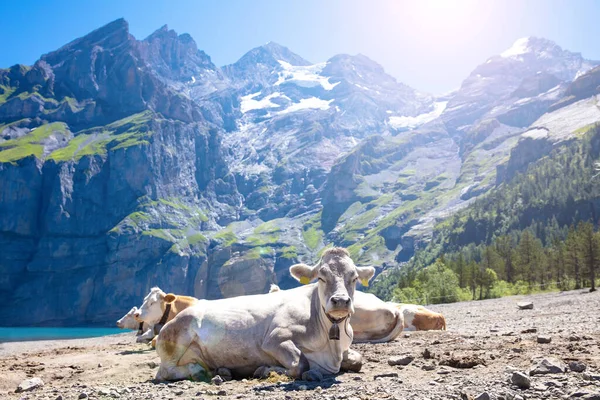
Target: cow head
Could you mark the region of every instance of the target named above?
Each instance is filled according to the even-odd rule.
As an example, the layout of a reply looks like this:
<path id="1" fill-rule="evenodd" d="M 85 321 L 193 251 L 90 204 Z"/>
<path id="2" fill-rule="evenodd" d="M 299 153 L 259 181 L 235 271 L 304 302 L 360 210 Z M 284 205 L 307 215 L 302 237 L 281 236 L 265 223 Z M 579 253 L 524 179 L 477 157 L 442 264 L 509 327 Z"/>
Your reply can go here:
<path id="1" fill-rule="evenodd" d="M 159 322 L 164 313 L 167 304 L 173 302 L 176 298 L 176 296 L 172 294 L 167 294 L 157 287 L 153 287 L 148 295 L 145 297 L 142 305 L 134 315 L 136 320 L 139 322 L 145 322 L 151 325 Z"/>
<path id="2" fill-rule="evenodd" d="M 365 285 L 373 276 L 375 271 L 373 267 L 356 267 L 345 248 L 331 248 L 324 252 L 318 264 L 312 267 L 304 264 L 299 264 L 293 265 L 290 269 L 290 273 L 299 281 L 305 284 L 315 279 L 318 279 L 318 291 L 320 302 L 326 314 L 331 318 L 335 320 L 343 319 L 354 312 L 353 300 L 355 289 L 355 284 L 359 280 Z"/>
<path id="3" fill-rule="evenodd" d="M 134 306 L 131 310 L 120 319 L 116 322 L 117 327 L 121 329 L 137 329 L 138 325 L 140 324 L 136 321 L 134 316 L 137 311 L 138 313 L 138 308 Z"/>

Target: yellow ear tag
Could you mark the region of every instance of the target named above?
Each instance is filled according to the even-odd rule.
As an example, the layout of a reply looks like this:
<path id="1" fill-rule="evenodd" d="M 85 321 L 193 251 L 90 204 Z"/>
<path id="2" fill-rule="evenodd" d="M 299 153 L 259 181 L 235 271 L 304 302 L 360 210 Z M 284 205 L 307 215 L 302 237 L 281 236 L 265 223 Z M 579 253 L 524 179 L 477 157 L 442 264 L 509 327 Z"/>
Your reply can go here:
<path id="1" fill-rule="evenodd" d="M 310 283 L 310 279 L 307 277 L 301 277 L 300 279 L 300 283 L 306 285 L 306 284 Z"/>
<path id="2" fill-rule="evenodd" d="M 368 279 L 362 279 L 361 282 L 362 285 L 366 287 L 368 287 L 369 283 Z"/>

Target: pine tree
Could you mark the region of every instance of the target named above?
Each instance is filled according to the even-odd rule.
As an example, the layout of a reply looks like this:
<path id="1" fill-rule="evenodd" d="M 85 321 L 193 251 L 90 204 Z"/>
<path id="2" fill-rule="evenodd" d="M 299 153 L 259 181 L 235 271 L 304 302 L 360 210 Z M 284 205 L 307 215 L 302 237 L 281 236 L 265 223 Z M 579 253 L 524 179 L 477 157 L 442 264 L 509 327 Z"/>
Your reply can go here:
<path id="1" fill-rule="evenodd" d="M 507 235 L 499 237 L 496 241 L 496 250 L 502 259 L 504 264 L 504 273 L 503 277 L 506 281 L 510 283 L 514 283 L 514 267 L 513 263 L 514 253 L 514 243 L 511 237 Z"/>
<path id="2" fill-rule="evenodd" d="M 598 235 L 594 233 L 593 225 L 588 222 L 581 222 L 578 226 L 577 230 L 579 234 L 579 241 L 582 258 L 585 268 L 590 280 L 591 287 L 591 291 L 595 291 L 595 273 L 599 258 L 600 260 L 599 250 Z"/>
<path id="3" fill-rule="evenodd" d="M 579 257 L 578 242 L 578 236 L 577 232 L 573 226 L 571 226 L 568 233 L 567 238 L 565 242 L 565 259 L 569 272 L 573 277 L 575 281 L 575 289 L 581 289 L 580 259 Z"/>

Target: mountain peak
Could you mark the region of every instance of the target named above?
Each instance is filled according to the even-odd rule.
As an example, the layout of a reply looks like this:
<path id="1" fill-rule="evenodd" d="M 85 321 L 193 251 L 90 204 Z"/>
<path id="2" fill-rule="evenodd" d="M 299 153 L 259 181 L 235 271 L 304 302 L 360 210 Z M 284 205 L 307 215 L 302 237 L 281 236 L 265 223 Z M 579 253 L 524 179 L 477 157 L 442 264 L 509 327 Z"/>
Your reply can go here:
<path id="1" fill-rule="evenodd" d="M 531 36 L 532 37 L 525 37 L 517 39 L 512 46 L 499 55 L 504 58 L 518 57 L 527 54 L 533 54 L 539 57 L 546 57 L 554 55 L 558 55 L 564 52 L 564 50 L 554 42 L 548 39 Z"/>
<path id="2" fill-rule="evenodd" d="M 51 65 L 56 61 L 63 59 L 66 55 L 70 53 L 72 49 L 81 48 L 91 48 L 95 45 L 100 45 L 105 48 L 112 48 L 118 46 L 132 38 L 129 33 L 129 23 L 123 18 L 119 18 L 95 30 L 80 38 L 74 40 L 55 51 L 42 56 L 41 59 L 46 61 Z"/>
<path id="3" fill-rule="evenodd" d="M 280 60 L 296 66 L 311 65 L 311 63 L 294 53 L 288 48 L 272 41 L 271 41 L 263 45 L 255 48 L 249 51 L 236 62 L 236 64 L 244 64 L 249 63 L 258 64 L 277 65 Z"/>

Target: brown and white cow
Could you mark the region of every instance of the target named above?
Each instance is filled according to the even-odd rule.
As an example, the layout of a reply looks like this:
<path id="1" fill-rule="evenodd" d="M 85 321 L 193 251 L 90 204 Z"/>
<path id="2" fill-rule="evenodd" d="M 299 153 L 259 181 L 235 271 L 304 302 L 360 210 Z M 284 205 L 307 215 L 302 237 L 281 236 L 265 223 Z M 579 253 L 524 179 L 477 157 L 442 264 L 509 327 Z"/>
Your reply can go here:
<path id="1" fill-rule="evenodd" d="M 404 320 L 404 326 L 405 330 L 415 330 L 419 331 L 424 330 L 446 330 L 446 323 L 445 318 L 442 314 L 434 312 L 420 305 L 406 304 L 396 304 L 396 307 L 402 312 Z"/>
<path id="2" fill-rule="evenodd" d="M 397 308 L 381 300 L 373 294 L 361 292 L 356 292 L 355 297 L 355 312 L 352 316 L 350 322 L 354 332 L 354 343 L 366 342 L 373 343 L 382 343 L 391 341 L 398 337 L 403 330 L 404 326 L 404 320 L 401 311 Z"/>
<path id="3" fill-rule="evenodd" d="M 121 329 L 137 330 L 137 336 L 141 335 L 148 329 L 148 325 L 143 322 L 139 322 L 135 319 L 135 315 L 138 311 L 138 308 L 134 306 L 131 310 L 120 319 L 116 323 L 117 327 Z"/>
<path id="4" fill-rule="evenodd" d="M 156 350 L 161 359 L 161 364 L 156 376 L 157 380 L 169 380 L 202 378 L 219 368 L 227 368 L 236 376 L 264 375 L 273 370 L 293 377 L 308 380 L 320 380 L 323 374 L 334 374 L 339 372 L 343 356 L 349 349 L 354 334 L 347 319 L 354 311 L 353 301 L 356 283 L 359 279 L 366 283 L 375 274 L 372 267 L 356 267 L 346 250 L 341 248 L 333 248 L 325 251 L 318 264 L 312 267 L 304 264 L 293 265 L 290 269 L 291 274 L 302 283 L 317 282 L 293 289 L 265 294 L 230 298 L 218 300 L 204 300 L 185 310 L 164 326 L 157 338 Z"/>
<path id="5" fill-rule="evenodd" d="M 165 324 L 170 321 L 182 311 L 200 301 L 193 297 L 177 295 L 171 293 L 167 294 L 157 287 L 153 287 L 145 298 L 142 305 L 134 315 L 136 321 L 143 322 L 150 327 L 136 340 L 139 342 L 150 342 Z"/>

